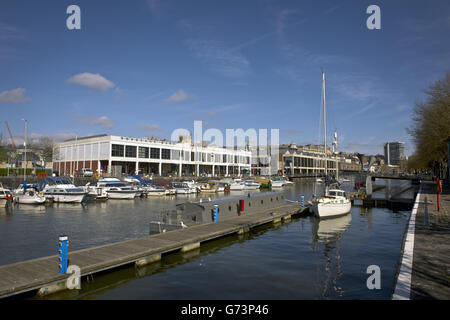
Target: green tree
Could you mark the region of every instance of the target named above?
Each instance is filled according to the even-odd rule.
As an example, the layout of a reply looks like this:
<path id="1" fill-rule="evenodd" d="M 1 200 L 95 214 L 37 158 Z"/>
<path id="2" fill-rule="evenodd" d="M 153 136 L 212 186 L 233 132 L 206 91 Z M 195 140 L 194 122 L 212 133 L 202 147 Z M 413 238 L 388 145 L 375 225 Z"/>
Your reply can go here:
<path id="1" fill-rule="evenodd" d="M 435 162 L 439 162 L 445 164 L 447 157 L 447 140 L 450 135 L 450 71 L 445 76 L 429 86 L 429 88 L 423 91 L 427 94 L 425 101 L 417 102 L 413 111 L 412 119 L 413 123 L 411 127 L 407 129 L 408 133 L 413 137 L 416 145 L 416 151 L 409 164 L 410 167 L 421 168 L 429 168 Z"/>

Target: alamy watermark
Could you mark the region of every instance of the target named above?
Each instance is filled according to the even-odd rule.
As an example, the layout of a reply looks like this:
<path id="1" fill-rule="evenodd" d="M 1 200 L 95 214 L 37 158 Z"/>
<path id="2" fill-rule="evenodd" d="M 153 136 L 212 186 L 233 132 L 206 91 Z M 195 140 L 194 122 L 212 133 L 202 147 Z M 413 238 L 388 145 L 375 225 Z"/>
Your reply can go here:
<path id="1" fill-rule="evenodd" d="M 381 270 L 379 266 L 377 265 L 371 265 L 367 267 L 366 273 L 371 275 L 367 278 L 366 284 L 368 289 L 370 290 L 377 289 L 381 289 Z"/>
<path id="2" fill-rule="evenodd" d="M 269 129 L 260 129 L 250 128 L 244 131 L 242 128 L 236 129 L 225 129 L 225 136 L 220 129 L 214 128 L 209 128 L 204 130 L 202 121 L 194 121 L 194 125 L 193 136 L 188 129 L 182 128 L 175 129 L 171 134 L 171 142 L 178 142 L 180 136 L 192 136 L 192 142 L 195 147 L 202 147 L 204 142 L 209 142 L 209 144 L 225 148 L 229 150 L 245 150 L 251 152 L 252 159 L 257 159 L 258 163 L 270 167 L 270 174 L 277 174 L 278 167 L 272 159 L 278 159 L 279 151 L 279 129 L 270 129 L 270 141 L 269 138 Z"/>

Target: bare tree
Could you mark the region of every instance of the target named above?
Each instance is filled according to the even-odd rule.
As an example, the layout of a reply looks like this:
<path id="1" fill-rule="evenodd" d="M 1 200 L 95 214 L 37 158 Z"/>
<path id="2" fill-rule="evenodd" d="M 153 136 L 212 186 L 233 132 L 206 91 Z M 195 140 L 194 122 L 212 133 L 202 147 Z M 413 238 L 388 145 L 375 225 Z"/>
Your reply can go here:
<path id="1" fill-rule="evenodd" d="M 417 102 L 412 114 L 413 126 L 406 131 L 414 138 L 416 146 L 416 152 L 411 158 L 409 167 L 420 168 L 429 168 L 434 163 L 438 162 L 444 164 L 447 157 L 447 140 L 450 135 L 450 71 L 443 78 L 430 85 L 428 89 L 423 91 L 428 95 L 425 101 Z"/>

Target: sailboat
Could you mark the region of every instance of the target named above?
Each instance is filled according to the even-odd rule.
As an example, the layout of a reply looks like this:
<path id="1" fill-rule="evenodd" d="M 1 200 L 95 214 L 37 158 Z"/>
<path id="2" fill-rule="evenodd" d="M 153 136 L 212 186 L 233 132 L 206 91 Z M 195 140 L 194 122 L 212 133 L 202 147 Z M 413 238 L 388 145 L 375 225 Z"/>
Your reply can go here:
<path id="1" fill-rule="evenodd" d="M 27 185 L 26 181 L 27 159 L 27 119 L 21 119 L 25 121 L 24 138 L 24 169 L 23 184 L 18 186 L 18 187 L 14 192 L 14 202 L 22 204 L 43 204 L 46 200 L 43 194 L 38 192 L 33 186 Z"/>
<path id="2" fill-rule="evenodd" d="M 344 215 L 349 213 L 351 209 L 351 202 L 347 197 L 345 191 L 338 189 L 329 189 L 329 180 L 327 174 L 327 152 L 326 131 L 327 133 L 326 124 L 326 115 L 325 80 L 325 74 L 326 73 L 322 72 L 322 101 L 324 121 L 324 146 L 325 168 L 325 191 L 323 196 L 319 197 L 313 197 L 311 206 L 314 213 L 317 217 L 322 218 L 326 218 L 339 216 Z"/>

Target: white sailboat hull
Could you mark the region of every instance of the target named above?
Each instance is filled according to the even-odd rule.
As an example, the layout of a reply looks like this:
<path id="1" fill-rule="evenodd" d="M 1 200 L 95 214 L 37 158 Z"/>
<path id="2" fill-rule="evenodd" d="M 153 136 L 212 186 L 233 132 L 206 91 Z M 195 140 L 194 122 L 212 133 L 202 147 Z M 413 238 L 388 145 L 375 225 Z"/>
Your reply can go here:
<path id="1" fill-rule="evenodd" d="M 324 202 L 314 202 L 312 205 L 312 209 L 314 213 L 317 217 L 322 218 L 341 216 L 349 213 L 351 209 L 351 202 L 347 200 L 342 203 Z"/>

